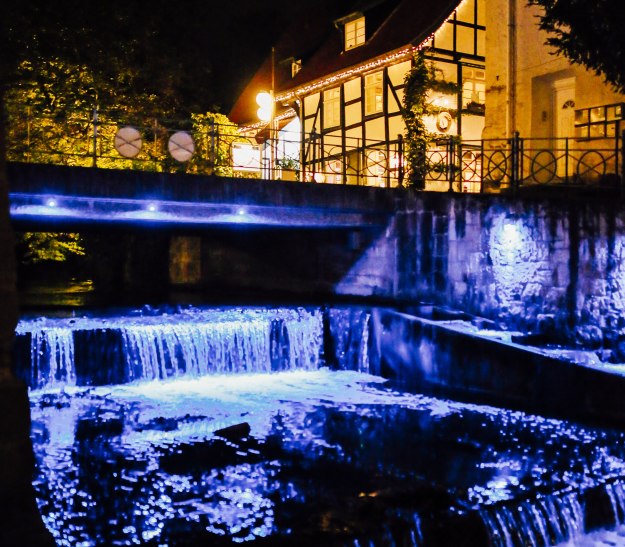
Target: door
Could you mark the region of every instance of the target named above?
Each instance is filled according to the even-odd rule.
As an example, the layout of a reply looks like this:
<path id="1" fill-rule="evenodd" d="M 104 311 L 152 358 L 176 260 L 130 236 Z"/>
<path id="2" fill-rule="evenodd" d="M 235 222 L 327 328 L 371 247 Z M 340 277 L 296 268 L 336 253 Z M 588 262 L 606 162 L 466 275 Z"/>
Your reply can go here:
<path id="1" fill-rule="evenodd" d="M 553 121 L 552 136 L 554 140 L 552 145 L 554 153 L 557 159 L 557 176 L 564 177 L 568 174 L 569 176 L 573 174 L 573 161 L 567 161 L 567 148 L 573 146 L 573 142 L 569 140 L 567 145 L 567 139 L 574 138 L 575 102 L 575 79 L 571 77 L 554 81 L 553 87 Z"/>

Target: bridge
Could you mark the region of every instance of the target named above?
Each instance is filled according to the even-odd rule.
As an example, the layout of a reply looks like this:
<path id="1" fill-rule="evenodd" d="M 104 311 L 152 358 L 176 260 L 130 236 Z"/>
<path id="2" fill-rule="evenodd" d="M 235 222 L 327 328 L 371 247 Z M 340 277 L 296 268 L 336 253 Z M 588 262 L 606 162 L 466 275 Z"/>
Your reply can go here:
<path id="1" fill-rule="evenodd" d="M 63 231 L 102 227 L 123 227 L 128 229 L 154 227 L 175 231 L 201 231 L 219 228 L 237 228 L 246 227 L 280 229 L 290 228 L 307 229 L 364 229 L 386 225 L 403 190 L 309 183 L 300 183 L 200 175 L 63 166 L 44 164 L 9 162 L 7 168 L 10 190 L 10 211 L 12 222 L 17 229 L 36 231 Z"/>

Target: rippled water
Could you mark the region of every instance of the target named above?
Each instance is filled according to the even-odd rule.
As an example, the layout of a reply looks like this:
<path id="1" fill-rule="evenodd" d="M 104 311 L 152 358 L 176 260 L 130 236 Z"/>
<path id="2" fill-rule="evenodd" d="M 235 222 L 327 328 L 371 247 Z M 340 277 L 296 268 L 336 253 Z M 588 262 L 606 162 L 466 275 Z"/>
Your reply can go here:
<path id="1" fill-rule="evenodd" d="M 625 477 L 625 438 L 623 434 L 485 406 L 469 405 L 392 390 L 381 378 L 355 372 L 320 370 L 179 379 L 90 388 L 80 387 L 31 392 L 34 444 L 37 463 L 35 486 L 43 518 L 60 545 L 219 545 L 253 541 L 262 545 L 461 545 L 498 545 L 522 545 L 530 535 L 534 544 L 591 541 L 574 508 L 588 512 L 583 492 L 610 481 L 622 490 L 621 477 Z M 514 532 L 514 520 L 521 518 L 531 533 Z M 612 520 L 623 519 L 619 508 Z M 563 523 L 553 524 L 555 513 Z"/>

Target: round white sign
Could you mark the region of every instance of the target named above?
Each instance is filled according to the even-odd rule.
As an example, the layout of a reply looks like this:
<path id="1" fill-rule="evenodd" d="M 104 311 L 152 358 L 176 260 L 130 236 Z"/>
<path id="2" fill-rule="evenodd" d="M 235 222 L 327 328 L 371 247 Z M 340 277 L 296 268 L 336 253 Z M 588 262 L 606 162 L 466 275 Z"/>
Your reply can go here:
<path id="1" fill-rule="evenodd" d="M 140 152 L 142 145 L 141 133 L 135 128 L 130 126 L 126 126 L 120 128 L 117 132 L 114 139 L 114 146 L 118 153 L 127 158 L 134 158 Z"/>
<path id="2" fill-rule="evenodd" d="M 192 136 L 188 133 L 183 131 L 179 131 L 170 136 L 168 143 L 168 150 L 173 158 L 180 162 L 188 161 L 193 155 L 195 148 L 194 142 Z"/>

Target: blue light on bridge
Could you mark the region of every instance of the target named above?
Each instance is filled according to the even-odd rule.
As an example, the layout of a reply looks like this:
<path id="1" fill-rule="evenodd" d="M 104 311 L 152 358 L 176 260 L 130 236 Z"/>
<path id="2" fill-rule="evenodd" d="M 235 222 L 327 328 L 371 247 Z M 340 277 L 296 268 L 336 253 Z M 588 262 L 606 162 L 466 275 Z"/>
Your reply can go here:
<path id="1" fill-rule="evenodd" d="M 371 225 L 370 215 L 365 219 L 362 213 L 357 212 L 309 207 L 292 207 L 265 205 L 252 205 L 162 200 L 156 200 L 152 197 L 146 199 L 11 193 L 10 198 L 10 213 L 13 221 L 26 222 L 30 225 L 39 223 L 44 224 L 53 216 L 56 224 L 66 221 L 70 223 L 122 223 L 153 222 L 183 225 L 233 225 L 268 226 L 331 227 L 335 228 Z M 379 221 L 384 222 L 386 218 L 381 216 Z"/>

